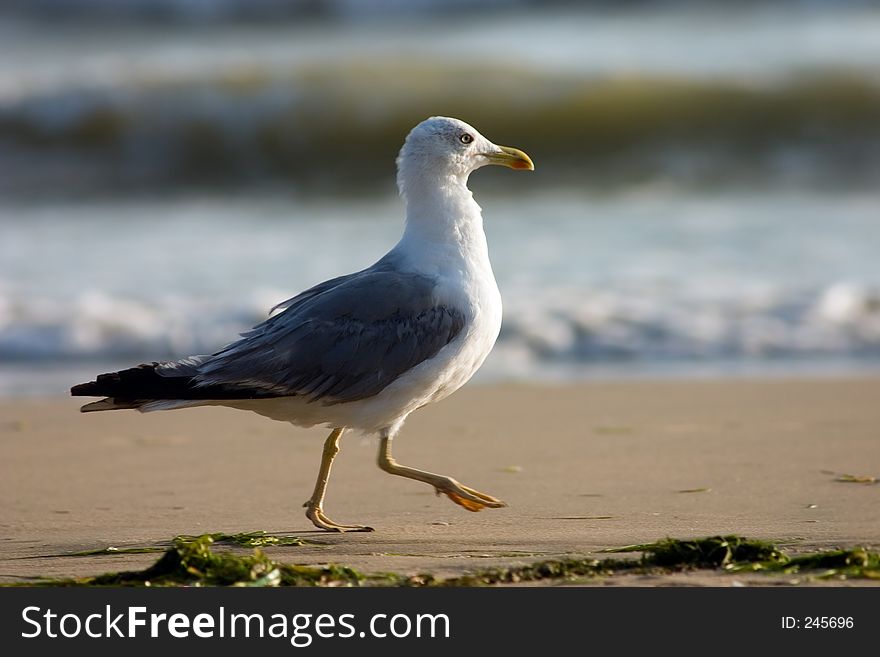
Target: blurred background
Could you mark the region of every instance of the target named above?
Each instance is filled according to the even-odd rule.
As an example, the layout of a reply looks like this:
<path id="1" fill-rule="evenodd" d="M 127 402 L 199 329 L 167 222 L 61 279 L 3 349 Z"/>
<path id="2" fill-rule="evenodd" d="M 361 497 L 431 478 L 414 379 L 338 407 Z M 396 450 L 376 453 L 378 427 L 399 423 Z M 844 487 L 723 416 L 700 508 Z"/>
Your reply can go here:
<path id="1" fill-rule="evenodd" d="M 432 114 L 454 115 L 471 123 L 492 140 L 528 151 L 538 167 L 533 175 L 484 168 L 470 179 L 483 211 L 495 270 L 505 301 L 505 327 L 479 380 L 560 381 L 589 377 L 843 374 L 880 371 L 880 3 L 854 0 L 779 0 L 766 2 L 433 0 L 4 0 L 0 5 L 0 394 L 57 394 L 102 370 L 215 350 L 266 315 L 269 307 L 316 282 L 369 265 L 393 245 L 401 231 L 403 208 L 396 196 L 394 157 L 410 127 Z"/>

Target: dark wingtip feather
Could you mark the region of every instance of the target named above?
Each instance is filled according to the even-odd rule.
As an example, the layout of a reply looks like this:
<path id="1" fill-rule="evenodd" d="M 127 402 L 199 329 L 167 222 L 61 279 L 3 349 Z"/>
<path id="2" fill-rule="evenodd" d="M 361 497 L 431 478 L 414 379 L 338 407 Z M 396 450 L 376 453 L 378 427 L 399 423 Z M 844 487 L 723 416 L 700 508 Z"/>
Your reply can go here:
<path id="1" fill-rule="evenodd" d="M 155 369 L 158 363 L 142 364 L 136 367 L 125 370 L 98 375 L 95 381 L 79 384 L 72 387 L 70 392 L 72 396 L 112 396 L 118 391 L 120 386 L 128 387 L 145 381 L 149 381 L 155 378 Z"/>
<path id="2" fill-rule="evenodd" d="M 91 381 L 93 382 L 82 383 L 71 387 L 70 392 L 71 396 L 98 396 L 101 394 L 96 392 L 97 388 L 97 381 Z"/>

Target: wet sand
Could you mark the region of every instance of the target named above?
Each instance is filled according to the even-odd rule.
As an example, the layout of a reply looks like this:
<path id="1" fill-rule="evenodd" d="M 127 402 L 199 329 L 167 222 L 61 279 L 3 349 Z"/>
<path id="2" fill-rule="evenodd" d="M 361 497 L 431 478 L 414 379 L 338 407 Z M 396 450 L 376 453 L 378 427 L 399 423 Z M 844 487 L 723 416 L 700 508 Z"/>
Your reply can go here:
<path id="1" fill-rule="evenodd" d="M 839 474 L 880 476 L 880 378 L 809 380 L 630 382 L 537 387 L 516 385 L 470 386 L 443 402 L 413 414 L 394 448 L 400 463 L 451 475 L 466 484 L 506 500 L 509 508 L 470 513 L 419 483 L 390 476 L 376 468 L 374 440 L 346 435 L 330 481 L 325 511 L 335 522 L 371 524 L 374 533 L 330 534 L 314 531 L 300 505 L 310 496 L 326 430 L 296 428 L 243 412 L 214 407 L 142 415 L 132 411 L 79 414 L 80 399 L 0 401 L 0 581 L 18 581 L 27 576 L 77 576 L 145 567 L 158 557 L 154 554 L 77 557 L 51 556 L 110 546 L 156 545 L 179 534 L 262 530 L 303 537 L 310 545 L 266 549 L 279 562 L 346 564 L 367 572 L 423 573 L 450 576 L 491 566 L 520 564 L 562 556 L 597 556 L 597 550 L 671 537 L 686 538 L 728 533 L 788 542 L 793 551 L 861 545 L 880 548 L 880 485 L 839 482 Z M 615 577 L 598 583 L 637 585 L 798 583 L 798 578 L 698 572 L 657 577 Z"/>

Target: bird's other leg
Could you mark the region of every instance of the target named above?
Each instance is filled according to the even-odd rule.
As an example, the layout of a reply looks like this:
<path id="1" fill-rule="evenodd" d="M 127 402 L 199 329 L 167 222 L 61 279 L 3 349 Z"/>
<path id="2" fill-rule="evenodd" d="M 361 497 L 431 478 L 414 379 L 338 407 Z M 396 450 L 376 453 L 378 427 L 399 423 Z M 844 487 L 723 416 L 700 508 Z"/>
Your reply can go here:
<path id="1" fill-rule="evenodd" d="M 321 464 L 318 476 L 312 496 L 303 506 L 306 507 L 306 515 L 316 527 L 328 531 L 345 532 L 358 531 L 363 532 L 374 531 L 371 527 L 359 525 L 342 525 L 334 522 L 327 518 L 323 510 L 323 502 L 329 478 L 332 463 L 339 450 L 339 441 L 346 428 L 335 428 L 324 443 Z"/>
<path id="2" fill-rule="evenodd" d="M 470 511 L 479 511 L 485 508 L 498 508 L 507 506 L 504 502 L 493 497 L 463 485 L 450 477 L 400 465 L 393 459 L 391 452 L 391 444 L 395 433 L 390 430 L 383 430 L 381 434 L 381 441 L 378 458 L 378 464 L 381 469 L 391 474 L 427 483 L 435 488 L 438 495 L 442 493 L 448 496 L 452 501 Z"/>

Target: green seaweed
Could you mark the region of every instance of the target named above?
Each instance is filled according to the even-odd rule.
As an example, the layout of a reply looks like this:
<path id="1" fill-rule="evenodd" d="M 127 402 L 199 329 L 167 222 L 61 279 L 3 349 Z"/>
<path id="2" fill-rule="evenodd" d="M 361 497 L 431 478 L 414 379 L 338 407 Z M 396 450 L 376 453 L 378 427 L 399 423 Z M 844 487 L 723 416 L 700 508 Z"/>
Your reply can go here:
<path id="1" fill-rule="evenodd" d="M 787 557 L 772 543 L 747 539 L 739 536 L 731 535 L 688 540 L 682 540 L 668 538 L 654 543 L 633 545 L 603 550 L 609 553 L 644 552 L 642 562 L 667 567 L 683 567 L 690 566 L 708 568 L 726 567 L 731 564 L 742 562 L 777 562 Z"/>
<path id="2" fill-rule="evenodd" d="M 554 559 L 521 566 L 491 568 L 453 578 L 439 579 L 429 574 L 423 574 L 408 578 L 401 584 L 407 586 L 451 587 L 468 587 L 507 584 L 514 584 L 545 580 L 565 580 L 574 581 L 637 571 L 642 568 L 637 560 L 599 559 Z"/>
<path id="3" fill-rule="evenodd" d="M 847 549 L 842 549 L 791 557 L 784 563 L 778 564 L 769 570 L 777 570 L 786 574 L 807 574 L 814 578 L 821 579 L 833 578 L 846 579 L 860 578 L 869 579 L 880 579 L 880 553 L 869 551 L 862 547 Z"/>
<path id="4" fill-rule="evenodd" d="M 786 574 L 805 574 L 812 578 L 851 578 L 880 579 L 880 553 L 870 551 L 863 547 L 857 547 L 790 556 L 781 551 L 777 545 L 769 542 L 746 539 L 738 536 L 717 536 L 691 540 L 666 539 L 655 543 L 628 546 L 606 550 L 610 553 L 631 552 L 643 552 L 642 564 L 676 569 L 689 568 L 721 568 L 729 572 L 757 571 Z"/>
<path id="5" fill-rule="evenodd" d="M 308 545 L 307 541 L 295 536 L 276 536 L 270 535 L 260 529 L 258 531 L 229 534 L 220 532 L 201 535 L 178 535 L 169 542 L 153 546 L 137 546 L 121 548 L 113 546 L 67 553 L 44 555 L 29 558 L 64 557 L 82 557 L 108 555 L 138 554 L 164 552 L 172 545 L 196 541 L 208 535 L 214 543 L 244 547 L 293 546 Z"/>
<path id="6" fill-rule="evenodd" d="M 366 577 L 352 569 L 340 566 L 316 567 L 275 563 L 257 546 L 250 556 L 212 550 L 216 535 L 228 542 L 244 544 L 266 538 L 261 531 L 248 534 L 211 534 L 177 537 L 159 560 L 144 570 L 109 573 L 90 577 L 36 581 L 31 585 L 42 586 L 305 586 L 329 585 L 334 584 L 356 585 Z"/>
<path id="7" fill-rule="evenodd" d="M 258 545 L 300 544 L 275 542 L 269 539 L 290 540 L 294 537 L 269 537 L 263 531 L 231 535 L 222 533 L 176 537 L 160 559 L 144 570 L 113 573 L 73 579 L 40 579 L 11 586 L 370 586 L 437 587 L 487 586 L 539 581 L 574 581 L 632 573 L 660 575 L 688 570 L 709 569 L 732 573 L 747 572 L 803 576 L 808 579 L 849 578 L 880 579 L 880 554 L 863 547 L 833 550 L 790 556 L 783 552 L 777 544 L 733 535 L 682 540 L 669 538 L 660 541 L 602 550 L 607 553 L 641 552 L 641 558 L 571 558 L 546 560 L 518 566 L 489 568 L 452 578 L 439 578 L 429 573 L 408 576 L 392 573 L 365 575 L 349 567 L 337 565 L 313 566 L 278 563 L 265 555 Z M 213 549 L 218 542 L 254 548 L 253 553 L 244 555 Z"/>
<path id="8" fill-rule="evenodd" d="M 142 571 L 133 571 L 101 575 L 86 583 L 93 585 L 167 585 L 171 584 L 238 585 L 275 582 L 279 577 L 276 564 L 257 549 L 250 555 L 243 556 L 210 550 L 214 540 L 209 534 L 190 541 L 176 541 L 155 564 Z"/>
<path id="9" fill-rule="evenodd" d="M 298 546 L 307 545 L 308 542 L 298 537 L 290 536 L 277 536 L 269 535 L 264 530 L 234 534 L 214 533 L 197 536 L 193 535 L 180 535 L 174 538 L 172 542 L 189 542 L 198 540 L 204 536 L 210 536 L 214 543 L 222 543 L 245 547 L 288 546 Z"/>

